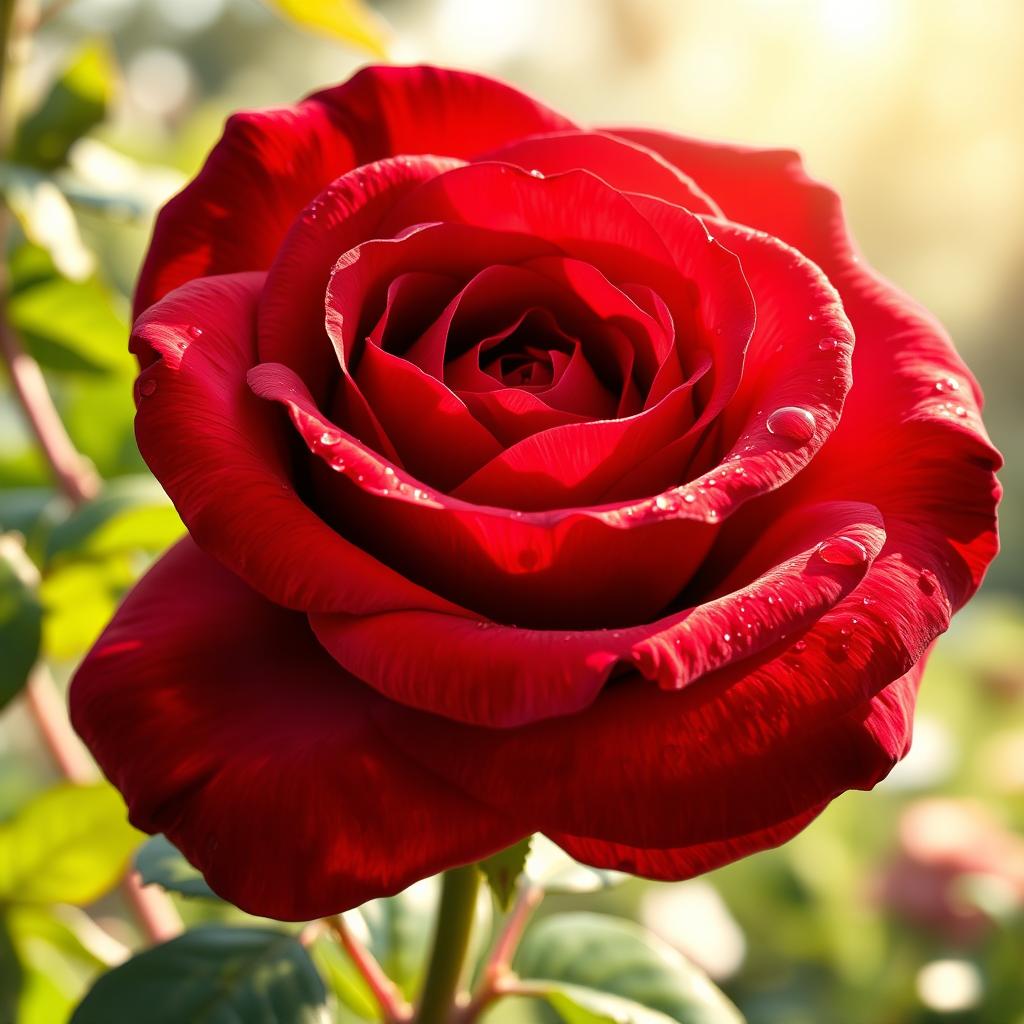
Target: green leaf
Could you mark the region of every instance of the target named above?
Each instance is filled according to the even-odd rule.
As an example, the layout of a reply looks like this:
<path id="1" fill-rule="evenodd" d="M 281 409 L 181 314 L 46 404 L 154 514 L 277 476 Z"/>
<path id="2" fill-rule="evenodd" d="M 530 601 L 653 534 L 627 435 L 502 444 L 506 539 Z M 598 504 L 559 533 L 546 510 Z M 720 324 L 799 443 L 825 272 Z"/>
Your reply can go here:
<path id="1" fill-rule="evenodd" d="M 8 259 L 12 284 L 7 310 L 10 323 L 22 338 L 27 348 L 42 366 L 58 371 L 105 375 L 117 372 L 128 374 L 133 366 L 127 350 L 128 325 L 116 308 L 111 294 L 97 278 L 73 279 L 60 273 L 46 250 L 28 241 L 17 247 Z"/>
<path id="2" fill-rule="evenodd" d="M 138 833 L 127 823 L 124 806 L 119 795 L 107 783 L 80 786 L 62 784 L 46 791 L 29 802 L 10 821 L 0 825 L 0 902 L 87 904 L 94 901 L 111 889 L 125 872 L 132 851 L 138 842 Z"/>
<path id="3" fill-rule="evenodd" d="M 387 29 L 383 22 L 359 0 L 266 0 L 269 4 L 286 17 L 305 28 L 328 35 L 366 50 L 380 57 L 387 57 Z"/>
<path id="4" fill-rule="evenodd" d="M 593 1024 L 593 1014 L 616 1021 L 654 1021 L 646 1011 L 655 1011 L 681 1024 L 738 1024 L 743 1020 L 738 1011 L 701 971 L 670 946 L 636 924 L 605 915 L 577 913 L 545 918 L 528 932 L 518 952 L 514 968 L 532 989 L 535 979 L 559 983 L 560 998 L 552 1000 L 546 992 L 541 993 L 569 1024 Z M 609 995 L 638 1005 L 624 1017 L 625 1005 L 599 998 Z M 565 985 L 590 991 L 585 999 Z"/>
<path id="5" fill-rule="evenodd" d="M 143 884 L 156 884 L 167 890 L 191 897 L 218 898 L 208 885 L 200 872 L 189 863 L 180 852 L 163 834 L 150 837 L 136 853 L 135 866 L 139 872 Z"/>
<path id="6" fill-rule="evenodd" d="M 0 913 L 0 1022 L 15 1022 L 18 1018 L 18 1006 L 25 981 L 23 968 L 12 939 L 6 915 Z"/>
<path id="7" fill-rule="evenodd" d="M 379 1008 L 370 989 L 348 955 L 334 938 L 324 937 L 314 942 L 311 952 L 315 964 L 330 991 L 335 995 L 339 1003 L 339 1017 L 352 1016 L 360 1019 L 374 1021 L 379 1019 Z"/>
<path id="8" fill-rule="evenodd" d="M 327 992 L 308 953 L 293 936 L 276 930 L 203 926 L 144 952 L 99 979 L 73 1014 L 71 1024 L 184 1024 L 238 1024 L 243 1021 L 264 1021 L 279 1024 L 328 1024 Z"/>
<path id="9" fill-rule="evenodd" d="M 67 1020 L 73 1006 L 82 995 L 86 979 L 124 955 L 124 948 L 96 925 L 82 910 L 64 904 L 47 907 L 17 904 L 8 908 L 8 923 L 15 952 L 24 972 L 24 980 L 18 1001 L 16 1018 L 7 1018 L 0 1014 L 0 1021 L 15 1020 L 20 1024 L 51 1024 Z"/>
<path id="10" fill-rule="evenodd" d="M 75 511 L 52 529 L 46 543 L 47 562 L 66 555 L 102 557 L 133 550 L 160 551 L 178 539 L 185 530 L 180 519 L 156 480 L 147 474 L 108 480 L 97 497 Z"/>
<path id="11" fill-rule="evenodd" d="M 519 878 L 525 867 L 530 849 L 532 837 L 528 835 L 508 848 L 480 862 L 479 866 L 500 908 L 504 911 L 508 910 Z"/>
<path id="12" fill-rule="evenodd" d="M 626 873 L 595 868 L 578 863 L 548 838 L 539 834 L 534 836 L 529 856 L 526 863 L 525 873 L 532 882 L 550 893 L 585 893 L 599 891 L 619 884 L 629 877 Z"/>
<path id="13" fill-rule="evenodd" d="M 673 1019 L 660 1012 L 643 1006 L 635 1001 L 611 994 L 573 985 L 547 982 L 524 986 L 539 998 L 543 998 L 566 1024 L 671 1024 Z"/>
<path id="14" fill-rule="evenodd" d="M 73 143 L 103 121 L 113 94 L 116 74 L 113 57 L 108 47 L 95 39 L 81 47 L 61 74 L 39 106 L 19 123 L 13 144 L 13 160 L 44 169 L 53 169 L 63 164 Z"/>
<path id="15" fill-rule="evenodd" d="M 42 633 L 42 610 L 38 595 L 39 573 L 14 535 L 0 535 L 0 652 L 0 708 L 4 707 L 22 689 L 39 655 Z"/>
<path id="16" fill-rule="evenodd" d="M 15 165 L 0 164 L 0 188 L 26 239 L 44 251 L 62 276 L 75 281 L 83 281 L 94 271 L 96 263 L 94 256 L 83 241 L 75 214 L 60 188 L 41 172 Z"/>
<path id="17" fill-rule="evenodd" d="M 95 641 L 114 613 L 121 597 L 136 579 L 137 571 L 128 555 L 116 555 L 101 560 L 61 563 L 50 569 L 43 581 L 40 592 L 44 608 L 43 635 L 43 649 L 46 656 L 55 661 L 70 661 L 82 655 Z"/>

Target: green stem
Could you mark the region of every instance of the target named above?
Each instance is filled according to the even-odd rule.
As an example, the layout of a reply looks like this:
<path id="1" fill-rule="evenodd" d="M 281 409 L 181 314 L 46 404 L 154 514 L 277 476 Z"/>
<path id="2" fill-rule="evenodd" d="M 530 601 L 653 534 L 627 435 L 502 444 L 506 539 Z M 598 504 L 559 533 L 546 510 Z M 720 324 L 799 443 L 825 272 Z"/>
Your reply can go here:
<path id="1" fill-rule="evenodd" d="M 442 877 L 442 890 L 430 959 L 415 1018 L 415 1024 L 448 1024 L 453 1015 L 457 991 L 469 943 L 480 880 L 479 872 L 475 864 L 446 871 Z"/>

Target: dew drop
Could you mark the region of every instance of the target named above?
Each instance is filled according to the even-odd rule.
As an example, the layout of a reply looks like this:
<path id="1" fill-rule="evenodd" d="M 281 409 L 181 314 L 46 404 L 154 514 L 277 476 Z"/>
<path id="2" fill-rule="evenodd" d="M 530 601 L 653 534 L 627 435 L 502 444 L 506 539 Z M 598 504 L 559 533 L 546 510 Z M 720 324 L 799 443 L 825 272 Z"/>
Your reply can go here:
<path id="1" fill-rule="evenodd" d="M 723 640 L 727 643 L 731 642 L 732 637 L 730 633 L 724 633 L 723 636 Z"/>
<path id="2" fill-rule="evenodd" d="M 384 468 L 385 475 L 390 477 L 395 475 L 395 470 L 389 466 Z"/>
<path id="3" fill-rule="evenodd" d="M 340 443 L 341 439 L 339 435 L 326 431 L 320 435 L 320 444 L 327 446 L 331 446 Z"/>
<path id="4" fill-rule="evenodd" d="M 766 423 L 767 428 L 770 433 L 800 443 L 805 443 L 813 437 L 816 425 L 814 416 L 809 410 L 794 406 L 788 406 L 777 409 L 768 416 Z"/>
<path id="5" fill-rule="evenodd" d="M 532 177 L 537 178 L 543 178 L 545 174 L 538 169 L 531 169 L 529 173 Z"/>
<path id="6" fill-rule="evenodd" d="M 876 599 L 868 596 L 863 597 L 861 602 L 865 607 L 869 607 L 877 603 Z"/>
<path id="7" fill-rule="evenodd" d="M 821 339 L 818 343 L 818 349 L 823 352 L 831 351 L 837 348 L 838 343 L 837 339 L 829 337 Z"/>
<path id="8" fill-rule="evenodd" d="M 817 319 L 816 314 L 812 313 L 810 313 L 807 317 L 808 321 L 814 321 Z"/>
<path id="9" fill-rule="evenodd" d="M 967 409 L 963 406 L 956 406 L 954 410 L 955 415 L 959 418 L 964 418 L 967 414 Z"/>
<path id="10" fill-rule="evenodd" d="M 655 500 L 655 505 L 658 510 L 666 512 L 674 510 L 677 506 L 675 501 L 670 494 L 660 494 Z"/>
<path id="11" fill-rule="evenodd" d="M 947 391 L 954 392 L 958 391 L 960 387 L 959 381 L 952 377 L 945 377 L 936 382 L 934 387 L 937 392 L 942 393 Z"/>
<path id="12" fill-rule="evenodd" d="M 140 383 L 139 389 L 142 396 L 147 397 L 151 397 L 157 391 L 157 382 L 153 379 L 148 379 Z"/>
<path id="13" fill-rule="evenodd" d="M 196 325 L 191 325 L 188 329 L 189 335 L 194 338 L 200 338 L 203 334 L 203 329 Z"/>
<path id="14" fill-rule="evenodd" d="M 797 640 L 792 646 L 792 648 L 795 652 L 800 653 L 806 651 L 808 645 L 806 641 L 802 640 Z"/>
<path id="15" fill-rule="evenodd" d="M 688 492 L 683 495 L 683 500 L 688 504 L 693 504 L 696 500 L 696 496 L 689 492 Z"/>
<path id="16" fill-rule="evenodd" d="M 827 564 L 849 566 L 861 564 L 867 560 L 867 551 L 861 543 L 847 536 L 841 535 L 822 541 L 816 549 L 817 556 Z"/>

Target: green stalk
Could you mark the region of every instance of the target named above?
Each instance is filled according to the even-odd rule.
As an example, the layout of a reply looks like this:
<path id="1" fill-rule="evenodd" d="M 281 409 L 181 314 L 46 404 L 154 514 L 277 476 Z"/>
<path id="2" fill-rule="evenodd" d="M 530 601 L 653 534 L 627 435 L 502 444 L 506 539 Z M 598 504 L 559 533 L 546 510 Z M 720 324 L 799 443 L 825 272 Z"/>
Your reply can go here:
<path id="1" fill-rule="evenodd" d="M 475 864 L 446 871 L 442 877 L 442 890 L 434 936 L 427 972 L 414 1019 L 416 1024 L 447 1024 L 452 1019 L 459 982 L 462 974 L 472 928 L 480 877 Z"/>

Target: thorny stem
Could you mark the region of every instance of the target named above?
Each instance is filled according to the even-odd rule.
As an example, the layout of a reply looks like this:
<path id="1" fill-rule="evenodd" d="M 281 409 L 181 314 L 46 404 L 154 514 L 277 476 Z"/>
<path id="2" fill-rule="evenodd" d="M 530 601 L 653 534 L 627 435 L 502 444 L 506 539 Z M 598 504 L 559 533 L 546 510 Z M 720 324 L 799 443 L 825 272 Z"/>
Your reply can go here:
<path id="1" fill-rule="evenodd" d="M 63 495 L 76 507 L 95 497 L 100 486 L 98 477 L 70 439 L 58 413 L 38 364 L 27 354 L 7 322 L 5 312 L 7 284 L 5 268 L 0 270 L 0 358 L 7 367 L 15 394 Z M 53 677 L 42 661 L 33 670 L 26 686 L 26 703 L 49 752 L 64 777 L 73 782 L 92 782 L 97 775 L 92 763 L 70 725 Z M 161 942 L 181 932 L 181 920 L 169 897 L 156 889 L 144 889 L 133 872 L 124 880 L 123 890 L 150 942 Z M 9 78 L 9 56 L 15 19 L 17 0 L 0 0 L 0 156 L 9 136 L 5 117 Z M 8 211 L 0 208 L 0 268 L 2 268 L 8 224 Z"/>
<path id="2" fill-rule="evenodd" d="M 412 1008 L 405 1000 L 395 984 L 385 973 L 370 951 L 353 935 L 341 914 L 325 918 L 324 922 L 339 942 L 366 983 L 379 1007 L 384 1021 L 388 1024 L 396 1024 L 411 1020 Z"/>

